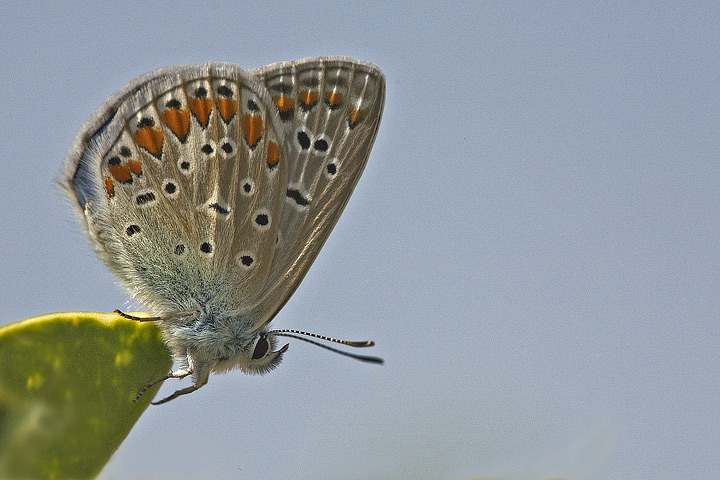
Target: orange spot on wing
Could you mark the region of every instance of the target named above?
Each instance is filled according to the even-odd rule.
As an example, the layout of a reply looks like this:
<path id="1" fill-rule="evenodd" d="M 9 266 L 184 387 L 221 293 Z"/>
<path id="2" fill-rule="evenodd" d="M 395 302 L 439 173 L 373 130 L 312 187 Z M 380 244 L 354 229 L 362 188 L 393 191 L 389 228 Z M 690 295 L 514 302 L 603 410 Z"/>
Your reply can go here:
<path id="1" fill-rule="evenodd" d="M 263 134 L 263 121 L 260 115 L 246 114 L 243 118 L 243 129 L 246 141 L 250 148 L 252 149 L 256 146 Z"/>
<path id="2" fill-rule="evenodd" d="M 161 156 L 163 143 L 163 134 L 161 129 L 157 127 L 146 126 L 138 129 L 135 133 L 135 140 L 137 144 L 145 149 L 153 155 L 158 158 Z"/>
<path id="3" fill-rule="evenodd" d="M 278 145 L 274 141 L 269 141 L 267 148 L 267 164 L 270 169 L 273 169 L 278 163 L 280 156 Z"/>
<path id="4" fill-rule="evenodd" d="M 105 187 L 108 197 L 113 197 L 114 195 L 114 184 L 110 176 L 105 176 Z"/>
<path id="5" fill-rule="evenodd" d="M 360 110 L 354 109 L 350 111 L 349 118 L 349 124 L 350 128 L 351 128 L 355 127 L 357 123 L 361 120 L 363 116 L 363 112 L 360 111 Z"/>
<path id="6" fill-rule="evenodd" d="M 326 102 L 331 109 L 336 108 L 342 104 L 343 98 L 342 94 L 335 92 L 326 92 Z"/>
<path id="7" fill-rule="evenodd" d="M 186 141 L 189 130 L 189 113 L 188 109 L 169 108 L 162 113 L 162 121 L 178 138 L 183 143 Z"/>
<path id="8" fill-rule="evenodd" d="M 235 114 L 237 110 L 237 103 L 235 100 L 228 98 L 217 98 L 215 101 L 219 112 L 225 123 L 229 123 L 232 118 Z"/>
<path id="9" fill-rule="evenodd" d="M 317 91 L 306 90 L 298 93 L 298 98 L 302 104 L 306 107 L 311 107 L 315 105 L 318 101 L 319 95 Z"/>
<path id="10" fill-rule="evenodd" d="M 190 110 L 203 128 L 207 127 L 209 121 L 209 117 L 212 109 L 212 100 L 209 98 L 188 98 L 188 105 Z"/>
<path id="11" fill-rule="evenodd" d="M 110 164 L 109 167 L 109 171 L 113 178 L 117 181 L 121 183 L 132 183 L 132 176 L 130 170 L 127 166 L 119 164 Z M 106 188 L 107 186 L 107 180 L 106 182 Z"/>
<path id="12" fill-rule="evenodd" d="M 128 160 L 126 163 L 127 168 L 133 173 L 137 175 L 141 175 L 142 173 L 142 166 L 140 162 L 136 160 Z"/>
<path id="13" fill-rule="evenodd" d="M 295 99 L 291 97 L 283 95 L 278 95 L 280 96 L 273 97 L 273 101 L 280 112 L 285 112 L 294 108 L 295 106 Z"/>

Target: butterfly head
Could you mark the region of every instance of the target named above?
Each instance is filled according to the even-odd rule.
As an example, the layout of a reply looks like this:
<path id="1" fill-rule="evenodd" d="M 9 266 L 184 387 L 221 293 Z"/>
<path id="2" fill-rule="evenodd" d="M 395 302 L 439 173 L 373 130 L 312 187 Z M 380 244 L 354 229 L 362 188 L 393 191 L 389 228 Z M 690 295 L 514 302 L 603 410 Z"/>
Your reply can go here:
<path id="1" fill-rule="evenodd" d="M 279 364 L 283 355 L 290 345 L 286 344 L 278 350 L 275 350 L 277 339 L 271 332 L 265 331 L 260 331 L 254 337 L 244 350 L 243 361 L 239 362 L 239 366 L 245 373 L 260 374 L 266 373 L 273 369 Z"/>
<path id="2" fill-rule="evenodd" d="M 248 331 L 247 325 L 241 321 L 242 317 L 228 316 L 219 316 L 207 305 L 201 308 L 165 314 L 158 317 L 140 318 L 117 311 L 128 319 L 145 321 L 156 320 L 177 363 L 200 378 L 210 372 L 222 373 L 237 369 L 249 374 L 264 374 L 274 369 L 281 361 L 288 348 L 287 344 L 277 349 L 277 336 L 275 331 L 270 331 L 264 326 L 254 331 Z"/>

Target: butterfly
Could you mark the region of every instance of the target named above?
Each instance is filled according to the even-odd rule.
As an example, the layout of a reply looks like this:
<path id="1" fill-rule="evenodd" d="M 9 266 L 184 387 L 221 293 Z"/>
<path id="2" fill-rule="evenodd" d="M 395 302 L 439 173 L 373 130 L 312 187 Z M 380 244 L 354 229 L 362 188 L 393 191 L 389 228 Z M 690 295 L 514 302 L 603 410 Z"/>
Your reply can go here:
<path id="1" fill-rule="evenodd" d="M 192 384 L 155 403 L 163 403 L 198 389 L 207 383 L 210 374 L 236 369 L 262 375 L 277 366 L 289 345 L 277 349 L 277 336 L 309 336 L 332 341 L 337 340 L 293 330 L 269 330 L 269 324 L 299 285 L 340 216 L 364 168 L 376 136 L 384 107 L 385 78 L 376 65 L 343 57 L 317 57 L 246 70 L 230 63 L 209 63 L 160 69 L 139 77 L 110 97 L 83 125 L 65 159 L 61 183 L 78 213 L 96 253 L 129 291 L 155 315 L 147 319 L 122 314 L 131 319 L 156 321 L 178 369 L 141 389 L 136 400 L 149 387 L 168 378 L 192 378 Z M 336 341 L 351 346 L 368 346 L 374 343 Z M 380 363 L 380 358 L 348 355 Z"/>

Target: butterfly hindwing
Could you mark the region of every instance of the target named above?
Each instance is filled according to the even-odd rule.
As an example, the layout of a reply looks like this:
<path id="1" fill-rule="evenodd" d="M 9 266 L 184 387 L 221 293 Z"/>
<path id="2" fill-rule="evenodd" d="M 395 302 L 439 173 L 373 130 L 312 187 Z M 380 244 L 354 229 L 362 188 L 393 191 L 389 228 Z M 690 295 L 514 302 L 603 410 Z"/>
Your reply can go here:
<path id="1" fill-rule="evenodd" d="M 282 126 L 265 88 L 253 77 L 234 65 L 213 63 L 159 70 L 138 79 L 116 94 L 87 122 L 66 159 L 64 185 L 83 216 L 96 251 L 141 301 L 160 314 L 194 308 L 196 299 L 219 311 L 241 310 L 259 296 L 270 270 L 284 198 L 288 165 L 284 157 Z"/>

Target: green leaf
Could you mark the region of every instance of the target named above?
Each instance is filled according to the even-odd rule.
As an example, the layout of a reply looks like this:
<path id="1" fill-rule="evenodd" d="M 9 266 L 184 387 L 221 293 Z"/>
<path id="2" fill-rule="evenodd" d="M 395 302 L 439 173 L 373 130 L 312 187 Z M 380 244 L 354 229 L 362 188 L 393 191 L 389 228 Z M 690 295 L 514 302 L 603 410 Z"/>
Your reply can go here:
<path id="1" fill-rule="evenodd" d="M 115 314 L 88 312 L 72 312 L 45 315 L 0 327 L 0 478 L 85 479 L 97 476 L 159 389 L 159 384 L 148 390 L 137 403 L 132 402 L 143 386 L 166 375 L 171 367 L 171 358 L 154 323 L 132 321 Z"/>

